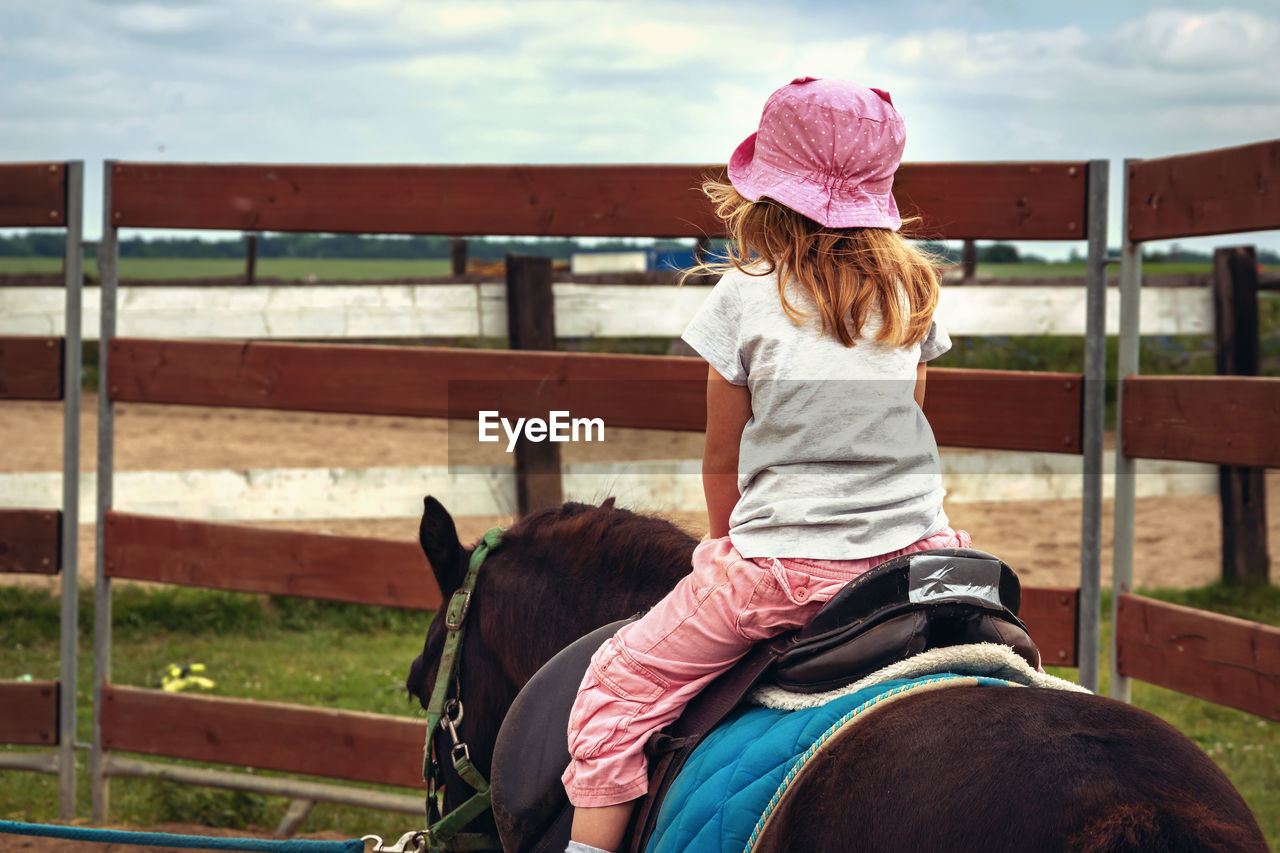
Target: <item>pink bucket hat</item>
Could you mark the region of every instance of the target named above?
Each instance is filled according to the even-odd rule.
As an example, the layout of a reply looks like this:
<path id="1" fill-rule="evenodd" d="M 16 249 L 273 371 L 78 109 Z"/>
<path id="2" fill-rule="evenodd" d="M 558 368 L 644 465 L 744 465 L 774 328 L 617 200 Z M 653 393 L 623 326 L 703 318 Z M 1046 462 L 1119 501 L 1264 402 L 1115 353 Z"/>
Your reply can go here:
<path id="1" fill-rule="evenodd" d="M 905 124 L 886 92 L 839 80 L 799 77 L 776 91 L 766 101 L 758 130 L 737 147 L 728 163 L 729 180 L 742 196 L 753 201 L 769 198 L 830 228 L 871 227 L 897 230 L 902 224 L 892 192 L 893 176 L 901 160 L 905 139 Z"/>

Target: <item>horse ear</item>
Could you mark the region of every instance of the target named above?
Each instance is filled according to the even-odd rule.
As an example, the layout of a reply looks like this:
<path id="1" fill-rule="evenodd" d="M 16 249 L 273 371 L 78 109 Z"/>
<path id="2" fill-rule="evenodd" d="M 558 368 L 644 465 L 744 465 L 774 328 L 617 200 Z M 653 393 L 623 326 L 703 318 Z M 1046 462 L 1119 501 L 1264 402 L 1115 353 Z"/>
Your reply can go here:
<path id="1" fill-rule="evenodd" d="M 430 564 L 442 594 L 446 598 L 454 592 L 461 583 L 465 571 L 466 555 L 458 536 L 455 524 L 451 516 L 441 503 L 429 494 L 424 499 L 424 508 L 419 528 L 419 541 L 423 552 Z"/>

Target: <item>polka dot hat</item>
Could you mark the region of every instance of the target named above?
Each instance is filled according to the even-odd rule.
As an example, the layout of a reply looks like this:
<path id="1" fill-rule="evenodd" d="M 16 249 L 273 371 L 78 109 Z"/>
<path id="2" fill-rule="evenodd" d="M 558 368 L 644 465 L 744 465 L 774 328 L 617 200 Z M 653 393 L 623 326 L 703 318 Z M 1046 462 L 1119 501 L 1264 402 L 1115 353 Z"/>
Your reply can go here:
<path id="1" fill-rule="evenodd" d="M 728 164 L 729 179 L 738 192 L 753 202 L 766 196 L 828 227 L 873 227 L 897 230 L 902 224 L 892 192 L 893 176 L 901 160 L 905 139 L 905 124 L 886 92 L 839 80 L 800 77 L 774 92 L 766 102 L 758 130 L 737 147 Z"/>

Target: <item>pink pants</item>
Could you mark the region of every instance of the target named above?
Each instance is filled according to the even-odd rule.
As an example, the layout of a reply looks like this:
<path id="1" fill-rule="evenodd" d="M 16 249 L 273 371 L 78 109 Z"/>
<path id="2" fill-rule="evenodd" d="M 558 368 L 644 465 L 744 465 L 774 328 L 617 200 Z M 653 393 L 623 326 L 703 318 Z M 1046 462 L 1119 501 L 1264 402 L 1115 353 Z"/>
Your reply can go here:
<path id="1" fill-rule="evenodd" d="M 931 548 L 971 547 L 968 533 L 947 529 L 901 550 L 871 558 L 846 561 L 743 558 L 727 538 L 704 541 L 694 550 L 692 572 L 640 619 L 623 627 L 596 652 L 580 687 L 569 721 L 568 738 L 572 760 L 562 779 L 574 807 L 597 807 L 627 802 L 647 792 L 647 762 L 642 750 L 649 736 L 675 720 L 692 697 L 742 657 L 757 642 L 804 625 L 849 581 L 889 558 Z"/>

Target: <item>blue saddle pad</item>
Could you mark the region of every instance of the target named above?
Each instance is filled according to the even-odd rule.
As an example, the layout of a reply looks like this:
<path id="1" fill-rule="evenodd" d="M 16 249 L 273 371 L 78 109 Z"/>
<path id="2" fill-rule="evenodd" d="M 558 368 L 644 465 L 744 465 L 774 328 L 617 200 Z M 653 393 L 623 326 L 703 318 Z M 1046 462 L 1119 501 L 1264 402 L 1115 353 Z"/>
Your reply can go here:
<path id="1" fill-rule="evenodd" d="M 689 757 L 663 802 L 646 853 L 679 853 L 683 851 L 719 851 L 739 853 L 752 847 L 756 831 L 809 759 L 828 738 L 845 726 L 855 724 L 858 716 L 886 698 L 926 687 L 936 688 L 977 684 L 1011 686 L 1009 682 L 992 678 L 940 674 L 911 679 L 886 681 L 813 708 L 791 711 L 751 706 L 737 710 L 703 740 Z"/>

